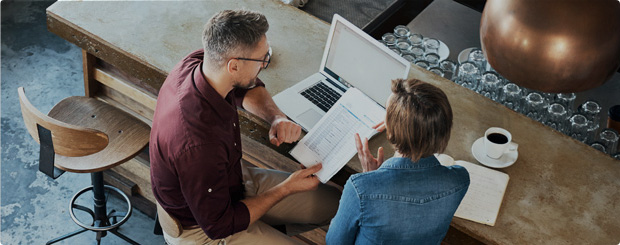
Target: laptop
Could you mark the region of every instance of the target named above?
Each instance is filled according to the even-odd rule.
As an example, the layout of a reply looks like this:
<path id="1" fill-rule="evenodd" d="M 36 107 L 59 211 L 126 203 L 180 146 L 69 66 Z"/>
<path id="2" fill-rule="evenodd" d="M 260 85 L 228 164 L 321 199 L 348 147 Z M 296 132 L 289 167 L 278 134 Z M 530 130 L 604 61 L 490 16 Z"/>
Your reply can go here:
<path id="1" fill-rule="evenodd" d="M 399 78 L 407 78 L 410 67 L 410 62 L 400 56 L 336 13 L 333 18 L 319 72 L 312 75 L 274 96 L 273 99 L 276 104 L 287 116 L 300 125 L 308 132 L 349 88 L 354 87 L 360 90 L 376 102 L 384 107 L 387 99 L 391 93 L 391 80 Z"/>

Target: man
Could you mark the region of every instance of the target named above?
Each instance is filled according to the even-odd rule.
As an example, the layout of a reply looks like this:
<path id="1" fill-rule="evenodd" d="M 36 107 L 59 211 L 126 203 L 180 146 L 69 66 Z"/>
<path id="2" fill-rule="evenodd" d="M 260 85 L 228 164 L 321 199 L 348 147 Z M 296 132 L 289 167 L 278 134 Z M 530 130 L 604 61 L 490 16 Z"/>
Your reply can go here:
<path id="1" fill-rule="evenodd" d="M 309 229 L 302 224 L 327 225 L 337 210 L 339 191 L 332 187 L 321 185 L 314 174 L 321 166 L 303 169 L 291 174 L 278 171 L 245 167 L 241 162 L 242 153 L 239 123 L 236 107 L 241 106 L 271 123 L 269 134 L 271 143 L 278 145 L 298 140 L 301 130 L 300 126 L 288 120 L 273 102 L 264 85 L 257 77 L 260 71 L 269 65 L 271 56 L 266 34 L 269 26 L 265 16 L 257 12 L 225 10 L 216 14 L 206 23 L 203 35 L 203 48 L 188 55 L 173 68 L 160 90 L 151 133 L 150 150 L 152 190 L 157 200 L 167 213 L 179 220 L 184 229 L 181 237 L 173 238 L 164 233 L 166 241 L 173 244 L 182 243 L 202 244 L 223 242 L 228 243 L 288 244 L 296 242 L 271 226 L 285 225 L 288 230 L 301 227 Z"/>

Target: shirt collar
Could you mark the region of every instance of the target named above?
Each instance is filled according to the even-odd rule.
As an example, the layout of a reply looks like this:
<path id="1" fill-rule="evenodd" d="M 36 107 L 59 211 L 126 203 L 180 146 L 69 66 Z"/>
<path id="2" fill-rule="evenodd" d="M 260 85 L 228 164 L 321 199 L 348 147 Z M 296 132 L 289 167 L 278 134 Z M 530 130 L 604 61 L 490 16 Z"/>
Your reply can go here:
<path id="1" fill-rule="evenodd" d="M 438 161 L 434 155 L 425 158 L 421 158 L 418 162 L 413 162 L 410 158 L 398 157 L 393 157 L 387 160 L 382 164 L 380 168 L 391 169 L 421 169 L 434 167 L 440 165 L 439 161 Z"/>
<path id="2" fill-rule="evenodd" d="M 213 107 L 216 112 L 221 118 L 226 119 L 233 118 L 237 113 L 236 109 L 236 105 L 235 101 L 232 96 L 232 90 L 227 94 L 225 98 L 222 98 L 218 92 L 208 83 L 203 74 L 202 69 L 203 62 L 202 61 L 193 69 L 193 75 L 194 85 L 199 92 L 208 103 Z"/>

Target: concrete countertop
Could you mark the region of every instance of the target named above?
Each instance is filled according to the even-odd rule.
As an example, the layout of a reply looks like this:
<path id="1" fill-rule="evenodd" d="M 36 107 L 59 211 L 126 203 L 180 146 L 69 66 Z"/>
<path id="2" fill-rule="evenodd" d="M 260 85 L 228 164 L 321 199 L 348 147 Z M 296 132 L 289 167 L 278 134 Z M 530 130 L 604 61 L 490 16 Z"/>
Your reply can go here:
<path id="1" fill-rule="evenodd" d="M 97 39 L 103 40 L 122 52 L 132 56 L 137 60 L 150 65 L 155 69 L 167 74 L 181 58 L 193 51 L 202 48 L 201 38 L 204 25 L 216 12 L 225 9 L 245 9 L 258 11 L 266 15 L 270 25 L 267 37 L 273 51 L 272 60 L 268 69 L 261 71 L 259 78 L 266 82 L 268 91 L 275 94 L 285 89 L 290 85 L 318 71 L 329 29 L 329 25 L 323 21 L 302 11 L 276 1 L 239 0 L 241 1 L 198 1 L 160 2 L 156 1 L 68 2 L 58 2 L 48 8 L 48 13 L 65 20 L 92 34 Z M 157 90 L 161 84 L 152 84 Z"/>
<path id="2" fill-rule="evenodd" d="M 432 83 L 446 92 L 453 108 L 454 116 L 454 126 L 451 139 L 446 153 L 457 159 L 477 163 L 470 152 L 472 143 L 483 134 L 486 129 L 493 126 L 502 127 L 512 132 L 514 141 L 519 143 L 519 158 L 513 166 L 499 170 L 511 176 L 496 225 L 492 227 L 457 218 L 452 221 L 454 226 L 484 242 L 496 244 L 555 244 L 559 243 L 584 244 L 617 244 L 620 240 L 620 222 L 617 213 L 620 208 L 620 164 L 612 158 L 484 97 L 424 70 L 413 66 L 409 76 Z M 266 82 L 270 93 L 275 94 L 318 70 L 329 27 L 326 23 L 301 11 L 274 1 L 247 1 L 171 2 L 57 2 L 47 10 L 49 14 L 72 25 L 74 29 L 91 35 L 86 44 L 78 40 L 71 40 L 71 36 L 63 37 L 86 48 L 94 41 L 102 43 L 119 53 L 145 63 L 156 72 L 167 73 L 183 55 L 201 47 L 200 38 L 203 25 L 212 14 L 222 9 L 245 7 L 263 12 L 269 20 L 271 26 L 268 36 L 275 53 L 272 65 L 258 76 Z M 384 134 L 380 134 L 371 141 L 371 148 L 387 144 Z M 359 163 L 356 156 L 347 166 L 359 170 Z"/>

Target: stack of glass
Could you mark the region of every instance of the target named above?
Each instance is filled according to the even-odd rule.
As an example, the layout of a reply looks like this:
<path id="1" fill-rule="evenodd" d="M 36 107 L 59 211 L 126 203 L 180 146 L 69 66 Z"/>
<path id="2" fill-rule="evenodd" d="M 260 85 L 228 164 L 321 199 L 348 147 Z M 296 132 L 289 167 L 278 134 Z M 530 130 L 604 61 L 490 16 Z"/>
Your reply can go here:
<path id="1" fill-rule="evenodd" d="M 382 37 L 381 42 L 395 52 L 413 64 L 428 70 L 438 75 L 446 78 L 450 80 L 456 79 L 458 65 L 455 61 L 447 60 L 448 59 L 442 60 L 439 54 L 440 41 L 434 38 L 426 37 L 418 33 L 412 33 L 407 26 L 401 25 L 397 25 L 392 33 L 385 33 Z"/>
<path id="2" fill-rule="evenodd" d="M 576 97 L 575 93 L 557 94 L 537 91 L 518 86 L 504 78 L 489 65 L 482 50 L 478 48 L 466 49 L 468 53 L 465 60 L 459 56 L 459 63 L 447 59 L 441 60 L 439 53 L 440 41 L 434 38 L 425 37 L 418 33 L 412 33 L 404 24 L 394 27 L 394 32 L 384 34 L 381 41 L 392 50 L 412 63 L 474 91 L 513 110 L 542 123 L 557 131 L 565 134 L 610 155 L 615 158 L 620 160 L 620 153 L 618 149 L 619 133 L 613 129 L 599 129 L 602 107 L 595 101 L 589 100 L 576 107 L 575 102 Z"/>

